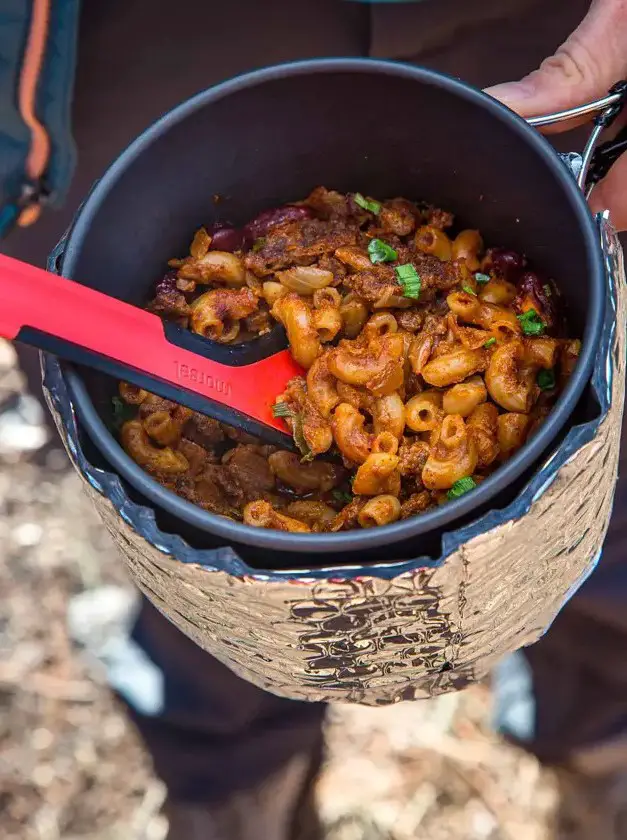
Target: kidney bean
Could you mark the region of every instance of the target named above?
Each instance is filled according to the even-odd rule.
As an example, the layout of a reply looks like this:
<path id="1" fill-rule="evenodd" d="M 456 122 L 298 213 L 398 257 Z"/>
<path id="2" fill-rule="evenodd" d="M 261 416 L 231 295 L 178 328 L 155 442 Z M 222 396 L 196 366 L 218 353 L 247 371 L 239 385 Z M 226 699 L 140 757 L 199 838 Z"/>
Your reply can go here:
<path id="1" fill-rule="evenodd" d="M 266 236 L 270 228 L 282 223 L 290 221 L 297 221 L 313 217 L 313 213 L 311 209 L 304 206 L 285 205 L 279 207 L 264 211 L 257 216 L 244 227 L 244 233 L 246 238 L 252 242 L 261 237 Z"/>
<path id="2" fill-rule="evenodd" d="M 510 282 L 517 283 L 525 266 L 525 260 L 523 256 L 511 250 L 503 248 L 491 248 L 487 252 L 482 265 L 486 270 L 493 270 L 499 275 Z"/>
<path id="3" fill-rule="evenodd" d="M 243 230 L 232 225 L 227 222 L 216 222 L 205 227 L 212 240 L 210 246 L 210 250 L 217 250 L 231 252 L 244 248 L 245 238 Z"/>

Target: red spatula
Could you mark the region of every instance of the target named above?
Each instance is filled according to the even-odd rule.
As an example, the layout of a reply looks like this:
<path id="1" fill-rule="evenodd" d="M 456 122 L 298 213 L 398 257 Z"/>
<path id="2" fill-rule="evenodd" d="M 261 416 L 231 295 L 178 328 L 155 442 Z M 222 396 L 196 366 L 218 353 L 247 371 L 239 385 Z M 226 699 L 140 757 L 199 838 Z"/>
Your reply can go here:
<path id="1" fill-rule="evenodd" d="M 25 343 L 54 354 L 68 361 L 90 367 L 174 401 L 275 444 L 293 449 L 293 441 L 283 420 L 273 416 L 272 406 L 290 379 L 303 373 L 288 351 L 285 333 L 279 325 L 266 335 L 240 345 L 223 345 L 187 331 L 139 308 L 77 283 L 0 254 L 0 336 Z"/>

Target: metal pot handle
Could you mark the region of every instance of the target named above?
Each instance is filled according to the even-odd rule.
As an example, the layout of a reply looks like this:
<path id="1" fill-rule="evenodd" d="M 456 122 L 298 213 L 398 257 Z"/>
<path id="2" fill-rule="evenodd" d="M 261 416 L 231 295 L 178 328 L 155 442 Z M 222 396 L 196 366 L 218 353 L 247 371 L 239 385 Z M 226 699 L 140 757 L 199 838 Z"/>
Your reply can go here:
<path id="1" fill-rule="evenodd" d="M 622 153 L 627 150 L 627 125 L 622 129 L 614 139 L 597 146 L 601 133 L 612 124 L 622 110 L 627 100 L 627 80 L 615 83 L 606 96 L 592 102 L 550 114 L 526 119 L 528 124 L 534 127 L 542 127 L 595 113 L 594 126 L 582 153 L 572 153 L 560 154 L 561 158 L 572 173 L 580 187 L 588 197 L 594 185 L 604 178 L 611 167 Z"/>

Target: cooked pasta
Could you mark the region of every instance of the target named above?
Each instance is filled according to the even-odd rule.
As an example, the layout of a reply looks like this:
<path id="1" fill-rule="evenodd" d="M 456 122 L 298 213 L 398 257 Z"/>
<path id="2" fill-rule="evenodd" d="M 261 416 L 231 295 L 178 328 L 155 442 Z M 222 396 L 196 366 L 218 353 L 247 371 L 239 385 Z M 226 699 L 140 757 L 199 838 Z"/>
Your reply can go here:
<path id="1" fill-rule="evenodd" d="M 269 331 L 277 321 L 285 327 L 291 353 L 304 370 L 277 398 L 276 415 L 285 419 L 301 455 L 262 444 L 242 432 L 125 383 L 119 386 L 118 409 L 120 439 L 127 452 L 161 484 L 210 512 L 234 518 L 252 526 L 301 533 L 332 532 L 383 525 L 413 516 L 470 491 L 522 447 L 543 421 L 576 365 L 581 342 L 566 336 L 556 286 L 530 271 L 523 256 L 500 248 L 486 248 L 479 230 L 455 229 L 452 214 L 398 197 L 384 202 L 358 193 L 346 195 L 319 187 L 303 201 L 264 212 L 243 228 L 200 228 L 193 237 L 188 256 L 170 261 L 170 269 L 157 286 L 150 310 L 221 344 L 247 341 Z"/>

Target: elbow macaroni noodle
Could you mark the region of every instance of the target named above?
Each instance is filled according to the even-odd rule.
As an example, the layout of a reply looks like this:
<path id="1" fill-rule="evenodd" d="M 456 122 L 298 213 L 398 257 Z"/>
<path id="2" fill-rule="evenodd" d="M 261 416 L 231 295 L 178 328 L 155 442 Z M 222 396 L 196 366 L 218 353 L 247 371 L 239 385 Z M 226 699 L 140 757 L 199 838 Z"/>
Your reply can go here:
<path id="1" fill-rule="evenodd" d="M 478 230 L 464 229 L 451 236 L 453 217 L 442 210 L 401 199 L 379 202 L 318 188 L 303 202 L 278 209 L 275 224 L 270 210 L 241 231 L 221 231 L 215 242 L 235 241 L 233 250 L 212 249 L 213 228 L 201 228 L 194 237 L 188 257 L 172 261 L 151 305 L 153 311 L 221 344 L 252 340 L 279 322 L 285 328 L 291 353 L 304 370 L 276 399 L 304 457 L 263 444 L 245 434 L 125 383 L 119 385 L 120 441 L 131 457 L 165 486 L 214 513 L 235 518 L 250 526 L 302 533 L 376 527 L 413 516 L 471 489 L 523 446 L 546 417 L 577 362 L 581 342 L 566 336 L 558 316 L 556 287 L 527 269 L 524 258 L 512 251 L 486 247 Z M 265 219 L 263 234 L 253 240 L 246 230 L 261 230 L 259 219 Z"/>

